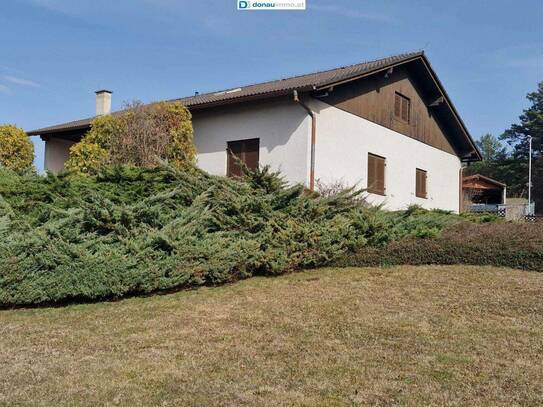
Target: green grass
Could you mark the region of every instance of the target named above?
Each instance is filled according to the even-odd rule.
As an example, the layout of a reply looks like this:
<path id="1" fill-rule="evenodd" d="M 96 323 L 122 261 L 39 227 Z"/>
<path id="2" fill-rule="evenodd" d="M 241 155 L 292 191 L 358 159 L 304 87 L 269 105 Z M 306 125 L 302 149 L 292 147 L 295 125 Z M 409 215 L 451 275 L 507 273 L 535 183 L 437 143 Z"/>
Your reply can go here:
<path id="1" fill-rule="evenodd" d="M 61 308 L 24 309 L 0 311 L 0 405 L 233 405 L 474 405 L 501 406 L 542 404 L 543 310 L 543 274 L 488 267 L 446 266 L 403 267 L 387 268 L 320 269 L 272 278 L 259 277 L 216 288 L 202 288 L 167 295 L 126 299 L 118 302 L 75 305 Z"/>

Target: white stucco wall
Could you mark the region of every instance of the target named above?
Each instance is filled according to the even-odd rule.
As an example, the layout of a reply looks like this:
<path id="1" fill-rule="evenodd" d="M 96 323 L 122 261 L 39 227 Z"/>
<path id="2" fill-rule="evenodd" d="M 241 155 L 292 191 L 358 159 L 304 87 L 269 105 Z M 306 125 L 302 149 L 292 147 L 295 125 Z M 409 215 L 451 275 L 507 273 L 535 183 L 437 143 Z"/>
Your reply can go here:
<path id="1" fill-rule="evenodd" d="M 301 107 L 290 100 L 285 100 L 216 110 L 195 114 L 193 118 L 194 140 L 197 150 L 198 166 L 214 175 L 225 175 L 227 162 L 226 148 L 227 142 L 252 138 L 260 138 L 259 160 L 261 165 L 270 165 L 275 170 L 280 170 L 288 182 L 308 184 L 309 162 L 310 122 L 307 114 Z M 69 149 L 74 142 L 52 138 L 45 144 L 45 169 L 57 173 L 63 170 L 65 162 L 69 155 Z"/>
<path id="2" fill-rule="evenodd" d="M 68 159 L 69 155 L 69 149 L 75 142 L 67 140 L 60 139 L 52 138 L 47 140 L 45 144 L 45 157 L 44 164 L 45 170 L 50 171 L 54 173 L 60 173 L 64 168 L 64 162 Z"/>
<path id="3" fill-rule="evenodd" d="M 436 208 L 455 211 L 459 210 L 459 172 L 461 165 L 459 158 L 455 156 L 317 100 L 310 100 L 309 104 L 317 113 L 317 132 L 315 165 L 315 177 L 326 185 L 341 180 L 345 186 L 357 185 L 361 188 L 367 188 L 367 157 L 369 152 L 386 158 L 385 182 L 386 186 L 386 196 L 367 194 L 369 203 L 380 204 L 391 210 L 404 209 L 413 203 L 429 209 Z M 280 170 L 289 182 L 309 184 L 311 121 L 304 109 L 292 101 L 287 100 L 233 107 L 195 114 L 193 118 L 194 134 L 198 164 L 204 170 L 216 175 L 226 175 L 227 157 L 226 150 L 227 142 L 252 138 L 260 138 L 259 165 L 269 164 L 274 170 Z M 62 170 L 73 142 L 52 138 L 45 145 L 45 168 L 54 172 Z M 424 199 L 415 196 L 415 175 L 416 167 L 427 171 L 427 187 L 428 197 Z"/>
<path id="4" fill-rule="evenodd" d="M 197 159 L 199 167 L 212 174 L 219 175 L 225 175 L 227 166 L 227 142 L 231 141 L 255 138 L 260 138 L 259 161 L 260 165 L 270 165 L 275 170 L 280 170 L 289 182 L 307 184 L 309 175 L 310 120 L 304 109 L 292 101 L 286 100 L 280 102 L 276 102 L 211 111 L 207 113 L 195 114 L 193 118 L 194 139 L 198 154 Z"/>
<path id="5" fill-rule="evenodd" d="M 362 188 L 367 188 L 367 157 L 369 152 L 386 158 L 385 178 L 386 196 L 366 193 L 366 197 L 371 204 L 383 204 L 386 209 L 394 210 L 403 209 L 414 203 L 428 209 L 437 208 L 459 212 L 459 181 L 461 164 L 458 157 L 408 137 L 367 120 L 313 99 L 311 105 L 317 113 L 317 131 L 315 177 L 325 184 L 340 180 L 347 186 L 356 185 Z M 416 167 L 427 171 L 427 198 L 418 198 L 415 194 L 415 185 Z"/>

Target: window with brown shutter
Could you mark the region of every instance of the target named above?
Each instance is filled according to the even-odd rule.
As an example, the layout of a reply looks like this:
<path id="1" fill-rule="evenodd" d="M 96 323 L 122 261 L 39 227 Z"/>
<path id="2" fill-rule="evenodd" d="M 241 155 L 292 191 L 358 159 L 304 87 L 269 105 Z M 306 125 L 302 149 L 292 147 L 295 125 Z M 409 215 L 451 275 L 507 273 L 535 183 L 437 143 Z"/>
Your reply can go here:
<path id="1" fill-rule="evenodd" d="M 410 99 L 396 92 L 395 94 L 394 109 L 394 114 L 396 118 L 409 124 L 410 118 Z"/>
<path id="2" fill-rule="evenodd" d="M 232 177 L 240 177 L 242 174 L 238 160 L 245 164 L 251 170 L 257 169 L 259 164 L 259 138 L 250 139 L 227 142 L 227 176 Z"/>
<path id="3" fill-rule="evenodd" d="M 427 171 L 420 169 L 416 168 L 416 196 L 420 198 L 427 198 Z"/>
<path id="4" fill-rule="evenodd" d="M 367 188 L 368 192 L 374 193 L 376 194 L 385 195 L 385 174 L 386 158 L 373 154 L 369 153 L 368 156 L 368 179 Z"/>

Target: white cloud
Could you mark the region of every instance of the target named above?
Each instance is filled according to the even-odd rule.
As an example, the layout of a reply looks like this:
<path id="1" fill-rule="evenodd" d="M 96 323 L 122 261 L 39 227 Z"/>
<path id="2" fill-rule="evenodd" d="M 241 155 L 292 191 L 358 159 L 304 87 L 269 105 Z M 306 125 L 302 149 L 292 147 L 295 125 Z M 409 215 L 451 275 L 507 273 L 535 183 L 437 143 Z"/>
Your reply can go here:
<path id="1" fill-rule="evenodd" d="M 12 76 L 6 75 L 4 77 L 5 80 L 18 85 L 30 87 L 39 87 L 41 86 L 37 83 L 30 80 L 28 80 Z"/>
<path id="2" fill-rule="evenodd" d="M 0 84 L 0 93 L 9 94 L 11 94 L 11 91 L 7 86 Z"/>
<path id="3" fill-rule="evenodd" d="M 396 23 L 397 21 L 394 17 L 384 14 L 363 12 L 355 9 L 334 5 L 309 5 L 308 8 L 310 10 L 315 10 L 319 12 L 334 14 L 339 16 L 370 21 L 392 24 Z"/>

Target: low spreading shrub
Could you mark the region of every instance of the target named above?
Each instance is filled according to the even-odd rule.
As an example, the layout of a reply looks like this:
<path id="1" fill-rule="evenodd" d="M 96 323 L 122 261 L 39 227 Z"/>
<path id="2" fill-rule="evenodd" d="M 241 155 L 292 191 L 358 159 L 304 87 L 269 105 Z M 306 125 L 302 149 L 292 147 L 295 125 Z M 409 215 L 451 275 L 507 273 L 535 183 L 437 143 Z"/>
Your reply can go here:
<path id="1" fill-rule="evenodd" d="M 432 238 L 418 238 L 413 236 L 408 238 L 391 241 L 386 245 L 362 248 L 353 253 L 349 253 L 336 260 L 335 264 L 339 266 L 370 266 L 407 264 L 411 265 L 434 264 L 461 264 L 502 266 L 537 271 L 543 271 L 543 224 L 505 223 L 480 224 L 463 222 L 448 227 L 437 236 Z"/>
<path id="2" fill-rule="evenodd" d="M 331 264 L 354 265 L 445 263 L 469 263 L 481 253 L 488 263 L 535 269 L 542 254 L 535 246 L 528 246 L 528 236 L 519 232 L 518 245 L 508 250 L 507 242 L 512 242 L 508 225 L 476 225 L 475 222 L 495 222 L 494 218 L 467 218 L 442 211 L 428 211 L 414 206 L 405 211 L 389 212 L 365 205 L 359 192 L 347 189 L 328 194 L 310 193 L 300 185 L 288 186 L 279 175 L 266 168 L 249 173 L 241 180 L 212 176 L 193 167 L 189 172 L 165 164 L 157 168 L 140 168 L 125 166 L 104 167 L 94 176 L 81 176 L 69 173 L 41 177 L 34 173 L 17 173 L 0 168 L 0 305 L 7 306 L 96 300 L 208 284 L 220 284 L 255 275 L 274 275 L 294 270 Z M 473 234 L 471 240 L 462 239 L 464 233 Z M 501 231 L 500 240 L 493 234 Z"/>
<path id="3" fill-rule="evenodd" d="M 278 175 L 264 169 L 251 173 L 243 182 L 209 175 L 197 170 L 186 172 L 170 167 L 151 169 L 117 167 L 105 169 L 95 177 L 18 175 L 4 171 L 0 176 L 0 305 L 53 303 L 77 300 L 94 300 L 182 287 L 223 283 L 255 275 L 273 275 L 296 269 L 326 264 L 343 252 L 361 247 L 371 238 L 374 230 L 366 208 L 358 203 L 357 192 L 347 191 L 328 198 L 305 193 L 303 186 L 287 186 Z"/>

